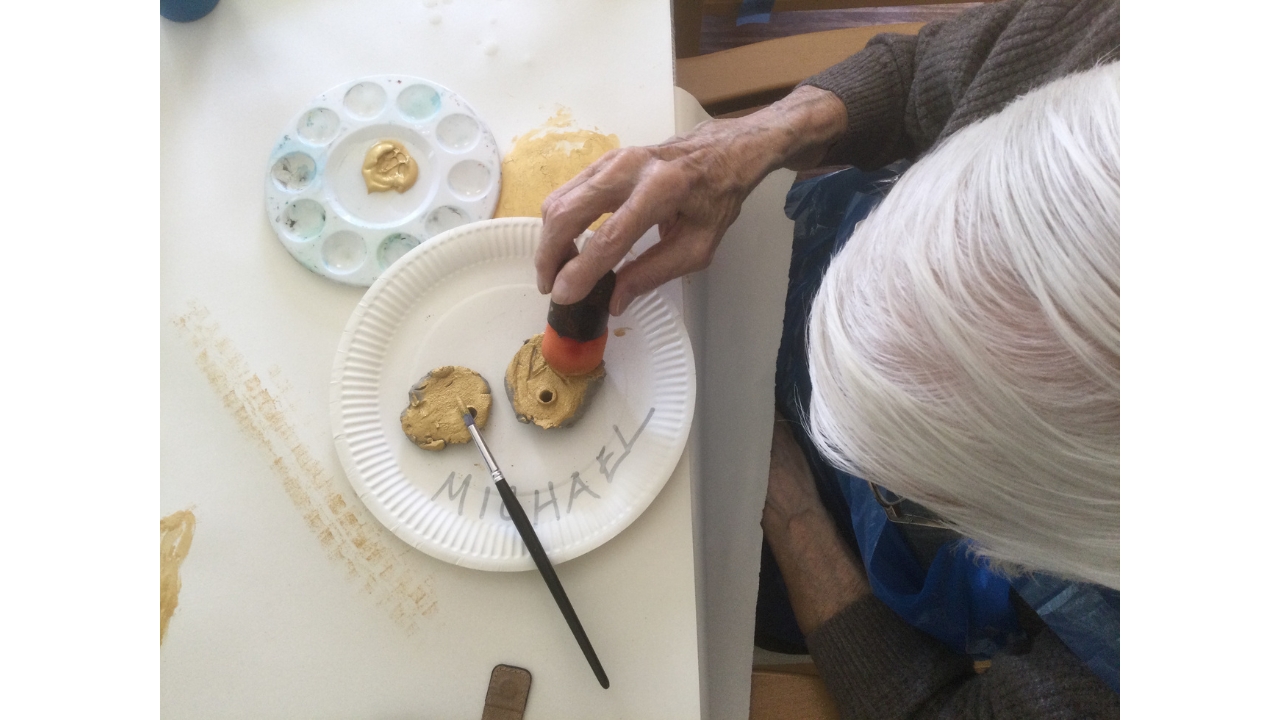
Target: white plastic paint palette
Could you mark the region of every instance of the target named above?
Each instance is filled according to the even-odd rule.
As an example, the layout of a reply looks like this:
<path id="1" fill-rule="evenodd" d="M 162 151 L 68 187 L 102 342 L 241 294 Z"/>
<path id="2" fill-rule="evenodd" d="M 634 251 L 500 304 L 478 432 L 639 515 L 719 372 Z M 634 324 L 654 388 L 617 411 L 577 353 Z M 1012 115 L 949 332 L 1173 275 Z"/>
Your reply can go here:
<path id="1" fill-rule="evenodd" d="M 500 191 L 500 156 L 493 135 L 462 97 L 438 85 L 417 77 L 386 75 L 360 79 L 333 88 L 317 97 L 291 121 L 270 156 L 266 181 L 267 214 L 282 244 L 300 263 L 318 274 L 346 284 L 367 286 L 396 260 L 428 238 L 466 223 L 492 217 Z M 368 149 L 385 139 L 401 142 L 418 165 L 418 181 L 404 192 L 368 192 L 361 169 Z"/>

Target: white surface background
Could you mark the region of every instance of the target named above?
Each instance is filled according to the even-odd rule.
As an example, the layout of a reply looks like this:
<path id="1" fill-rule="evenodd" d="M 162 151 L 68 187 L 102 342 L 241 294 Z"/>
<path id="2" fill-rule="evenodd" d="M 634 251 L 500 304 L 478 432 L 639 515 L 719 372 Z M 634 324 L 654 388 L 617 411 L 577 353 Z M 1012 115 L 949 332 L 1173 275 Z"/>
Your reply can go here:
<path id="1" fill-rule="evenodd" d="M 327 414 L 329 372 L 338 337 L 361 292 L 317 277 L 296 263 L 278 244 L 264 214 L 261 186 L 267 155 L 282 128 L 312 96 L 346 79 L 378 73 L 418 74 L 459 92 L 489 124 L 505 152 L 514 136 L 542 123 L 562 104 L 579 125 L 617 134 L 625 145 L 657 142 L 673 133 L 669 10 L 665 2 L 260 2 L 224 0 L 209 17 L 189 25 L 161 24 L 161 515 L 189 507 L 198 517 L 191 552 L 181 569 L 183 591 L 161 652 L 161 709 L 165 718 L 478 716 L 492 665 L 503 662 L 529 668 L 535 677 L 527 718 L 696 717 L 699 711 L 691 503 L 687 464 L 683 464 L 648 511 L 606 547 L 559 567 L 559 574 L 614 684 L 611 690 L 599 688 L 537 573 L 484 573 L 451 567 L 407 548 L 367 516 L 342 476 L 331 445 Z M 396 593 L 333 560 L 282 486 L 280 467 L 301 477 L 321 515 L 335 487 L 367 533 L 380 533 L 399 575 L 428 590 L 435 609 L 406 623 L 379 600 Z M 255 401 L 242 387 L 233 398 L 221 398 L 197 364 L 203 358 L 222 368 L 239 354 L 247 380 L 257 377 L 292 436 L 260 413 L 249 412 L 248 425 L 265 429 L 266 443 L 245 432 L 227 408 Z M 178 330 L 172 319 L 186 314 L 206 335 Z M 316 462 L 298 460 L 298 446 Z"/>

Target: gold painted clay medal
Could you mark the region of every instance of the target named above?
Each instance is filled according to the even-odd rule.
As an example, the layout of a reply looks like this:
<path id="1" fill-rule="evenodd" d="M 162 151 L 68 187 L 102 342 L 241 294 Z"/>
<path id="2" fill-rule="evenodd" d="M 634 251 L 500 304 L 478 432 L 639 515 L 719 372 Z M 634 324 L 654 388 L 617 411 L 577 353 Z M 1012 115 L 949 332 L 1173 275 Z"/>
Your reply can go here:
<path id="1" fill-rule="evenodd" d="M 465 409 L 473 415 L 475 424 L 483 430 L 487 422 L 492 402 L 488 383 L 477 372 L 461 366 L 445 366 L 435 369 L 416 383 L 409 392 L 410 402 L 401 415 L 402 431 L 418 446 L 427 450 L 440 450 L 449 444 L 463 444 L 471 440 L 461 415 L 461 409 Z"/>
<path id="2" fill-rule="evenodd" d="M 533 424 L 546 429 L 569 427 L 581 417 L 605 374 L 603 363 L 590 372 L 582 375 L 570 376 L 561 375 L 547 364 L 541 350 L 543 334 L 532 337 L 523 344 L 509 365 L 505 377 L 505 389 L 520 422 Z"/>

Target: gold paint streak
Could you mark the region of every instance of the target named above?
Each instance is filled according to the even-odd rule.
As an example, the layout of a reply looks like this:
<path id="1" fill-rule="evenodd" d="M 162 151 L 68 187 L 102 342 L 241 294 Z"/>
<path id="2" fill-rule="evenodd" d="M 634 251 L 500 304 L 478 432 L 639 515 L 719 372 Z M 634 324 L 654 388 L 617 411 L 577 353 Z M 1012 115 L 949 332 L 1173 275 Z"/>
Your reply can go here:
<path id="1" fill-rule="evenodd" d="M 620 148 L 619 138 L 613 134 L 607 135 L 594 131 L 570 128 L 572 120 L 567 110 L 561 108 L 541 126 L 513 140 L 513 149 L 503 158 L 501 194 L 494 217 L 541 217 L 541 205 L 548 196 L 610 150 Z M 592 224 L 589 229 L 596 230 L 607 217 L 607 213 Z"/>
<path id="2" fill-rule="evenodd" d="M 564 377 L 548 365 L 541 352 L 542 333 L 529 338 L 516 353 L 508 367 L 505 378 L 505 388 L 519 422 L 532 423 L 546 429 L 571 426 L 580 416 L 605 375 L 604 362 L 588 374 Z"/>
<path id="3" fill-rule="evenodd" d="M 442 366 L 431 371 L 409 390 L 410 403 L 400 415 L 402 429 L 407 437 L 419 447 L 427 450 L 438 451 L 451 444 L 463 444 L 471 441 L 471 436 L 464 423 L 460 409 L 469 407 L 475 410 L 474 422 L 481 430 L 486 426 L 492 403 L 489 385 L 482 376 L 470 369 L 459 366 Z"/>
<path id="4" fill-rule="evenodd" d="M 625 336 L 627 332 L 631 328 L 623 327 L 624 328 L 619 328 L 614 331 L 614 335 L 617 337 L 621 337 Z"/>
<path id="5" fill-rule="evenodd" d="M 177 608 L 181 584 L 179 569 L 189 552 L 193 535 L 196 519 L 190 510 L 176 512 L 160 520 L 160 643 L 164 641 L 170 620 Z"/>
<path id="6" fill-rule="evenodd" d="M 298 436 L 284 398 L 270 389 L 249 367 L 244 357 L 211 319 L 207 309 L 195 302 L 189 311 L 172 321 L 192 345 L 197 365 L 244 433 L 267 453 L 273 473 L 328 557 L 357 581 L 392 618 L 410 634 L 417 632 L 420 619 L 431 616 L 437 609 L 431 578 L 405 560 L 417 552 L 400 542 L 371 515 L 365 506 L 350 495 L 346 482 L 339 483 Z"/>
<path id="7" fill-rule="evenodd" d="M 418 177 L 418 165 L 403 144 L 394 140 L 383 140 L 375 144 L 368 150 L 362 165 L 362 172 L 368 193 L 381 192 L 392 190 L 403 193 L 414 185 Z"/>

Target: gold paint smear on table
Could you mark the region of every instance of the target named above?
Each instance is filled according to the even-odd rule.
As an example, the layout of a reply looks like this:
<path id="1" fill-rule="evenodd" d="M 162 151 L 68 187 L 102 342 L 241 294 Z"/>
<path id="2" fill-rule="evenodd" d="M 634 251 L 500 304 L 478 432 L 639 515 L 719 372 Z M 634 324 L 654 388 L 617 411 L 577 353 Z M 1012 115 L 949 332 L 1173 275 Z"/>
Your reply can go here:
<path id="1" fill-rule="evenodd" d="M 160 643 L 164 641 L 170 621 L 177 607 L 181 584 L 179 569 L 189 552 L 192 540 L 196 519 L 190 510 L 176 512 L 160 520 Z"/>
<path id="2" fill-rule="evenodd" d="M 288 403 L 249 368 L 245 359 L 201 304 L 193 303 L 190 311 L 172 321 L 187 338 L 195 352 L 196 363 L 243 431 L 267 452 L 273 471 L 294 505 L 331 560 L 344 568 L 409 635 L 418 632 L 420 620 L 433 614 L 437 608 L 431 577 L 411 565 L 405 557 L 417 552 L 397 540 L 374 519 L 367 508 L 325 469 L 314 452 L 299 439 L 288 411 Z"/>
<path id="3" fill-rule="evenodd" d="M 597 131 L 571 128 L 572 118 L 566 109 L 561 108 L 541 126 L 513 140 L 513 149 L 503 158 L 501 193 L 494 217 L 541 217 L 541 205 L 548 196 L 610 150 L 620 148 L 619 138 L 613 134 L 605 135 Z M 607 213 L 592 224 L 589 229 L 596 230 L 607 217 Z"/>

